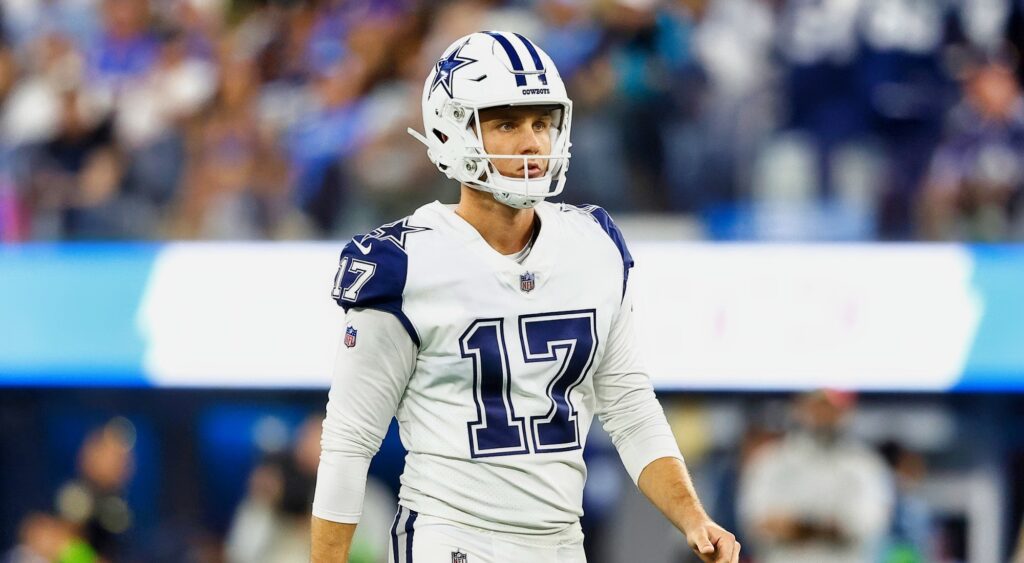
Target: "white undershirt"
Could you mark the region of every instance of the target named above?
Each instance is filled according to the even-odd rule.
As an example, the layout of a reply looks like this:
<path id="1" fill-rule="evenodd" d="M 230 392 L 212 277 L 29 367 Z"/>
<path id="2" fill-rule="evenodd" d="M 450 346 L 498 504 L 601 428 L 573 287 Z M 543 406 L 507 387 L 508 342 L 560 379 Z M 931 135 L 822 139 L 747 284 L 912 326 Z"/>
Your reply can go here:
<path id="1" fill-rule="evenodd" d="M 515 253 L 503 255 L 520 264 L 528 257 L 539 234 L 539 224 L 534 230 L 533 234 L 523 249 Z"/>
<path id="2" fill-rule="evenodd" d="M 532 249 L 532 241 L 523 248 L 523 249 L 516 253 L 510 254 L 506 254 L 505 256 L 510 259 L 520 264 L 522 264 Z"/>

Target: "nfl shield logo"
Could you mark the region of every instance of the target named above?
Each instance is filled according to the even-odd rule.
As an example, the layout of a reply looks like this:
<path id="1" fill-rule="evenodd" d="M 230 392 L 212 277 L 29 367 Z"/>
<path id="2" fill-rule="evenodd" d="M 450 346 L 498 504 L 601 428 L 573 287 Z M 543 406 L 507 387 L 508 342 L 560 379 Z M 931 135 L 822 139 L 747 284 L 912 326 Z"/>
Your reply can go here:
<path id="1" fill-rule="evenodd" d="M 456 551 L 451 553 L 452 559 L 452 563 L 467 563 L 467 554 L 460 551 Z"/>
<path id="2" fill-rule="evenodd" d="M 530 272 L 526 272 L 520 276 L 520 287 L 523 292 L 528 292 L 532 291 L 535 287 L 535 274 Z"/>
<path id="3" fill-rule="evenodd" d="M 345 346 L 350 348 L 356 345 L 357 334 L 357 330 L 351 326 L 347 326 L 345 334 L 344 341 Z"/>

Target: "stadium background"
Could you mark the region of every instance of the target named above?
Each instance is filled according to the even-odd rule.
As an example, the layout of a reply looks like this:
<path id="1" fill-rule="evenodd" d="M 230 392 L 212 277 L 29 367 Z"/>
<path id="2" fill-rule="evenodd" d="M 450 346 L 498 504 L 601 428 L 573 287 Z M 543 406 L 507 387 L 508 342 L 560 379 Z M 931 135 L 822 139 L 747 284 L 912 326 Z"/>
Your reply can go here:
<path id="1" fill-rule="evenodd" d="M 929 515 L 917 540 L 930 561 L 1003 562 L 1013 557 L 1024 507 L 1024 337 L 1021 193 L 1024 189 L 1023 2 L 1016 0 L 747 0 L 489 1 L 3 0 L 0 66 L 0 547 L 14 559 L 38 537 L 67 537 L 62 522 L 103 515 L 97 549 L 126 561 L 267 561 L 271 552 L 251 551 L 265 538 L 300 560 L 309 478 L 309 417 L 322 412 L 341 312 L 327 299 L 340 241 L 435 199 L 455 201 L 455 186 L 441 179 L 404 128 L 419 125 L 421 79 L 445 45 L 474 29 L 516 29 L 546 48 L 561 69 L 575 104 L 572 159 L 565 202 L 602 204 L 617 217 L 648 276 L 646 337 L 661 395 L 712 517 L 744 534 L 736 509 L 737 483 L 749 450 L 784 433 L 791 423 L 790 393 L 818 387 L 856 390 L 851 433 L 891 457 Z M 686 561 L 684 545 L 631 487 L 611 448 L 594 429 L 586 504 L 592 562 Z M 392 430 L 374 464 L 375 498 L 386 533 L 403 453 Z M 93 507 L 81 492 L 104 478 L 113 493 Z M 680 311 L 678 328 L 658 310 Z"/>

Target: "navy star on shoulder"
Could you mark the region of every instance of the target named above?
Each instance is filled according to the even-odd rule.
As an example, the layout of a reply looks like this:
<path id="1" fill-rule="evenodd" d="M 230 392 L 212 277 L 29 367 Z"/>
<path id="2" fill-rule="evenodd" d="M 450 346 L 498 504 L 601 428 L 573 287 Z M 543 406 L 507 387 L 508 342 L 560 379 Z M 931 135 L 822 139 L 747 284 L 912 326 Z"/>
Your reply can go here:
<path id="1" fill-rule="evenodd" d="M 461 50 L 468 44 L 468 40 L 452 51 L 448 56 L 444 57 L 437 62 L 435 66 L 435 74 L 430 89 L 429 97 L 439 85 L 443 88 L 450 98 L 454 98 L 453 91 L 453 81 L 455 71 L 461 68 L 478 61 L 468 57 L 460 57 Z"/>
<path id="2" fill-rule="evenodd" d="M 406 244 L 410 234 L 428 231 L 433 229 L 409 224 L 409 217 L 380 226 L 367 234 L 353 237 L 341 252 L 338 271 L 335 276 L 332 297 L 346 312 L 353 308 L 375 309 L 393 314 L 401 323 L 418 347 L 420 341 L 415 328 L 403 311 L 404 290 L 408 273 L 408 259 Z"/>
<path id="3" fill-rule="evenodd" d="M 405 251 L 406 238 L 410 234 L 432 230 L 429 228 L 410 225 L 408 216 L 405 218 L 379 227 L 363 237 L 360 243 L 364 245 L 367 239 L 376 239 L 382 241 L 389 241 L 396 245 L 401 250 Z"/>

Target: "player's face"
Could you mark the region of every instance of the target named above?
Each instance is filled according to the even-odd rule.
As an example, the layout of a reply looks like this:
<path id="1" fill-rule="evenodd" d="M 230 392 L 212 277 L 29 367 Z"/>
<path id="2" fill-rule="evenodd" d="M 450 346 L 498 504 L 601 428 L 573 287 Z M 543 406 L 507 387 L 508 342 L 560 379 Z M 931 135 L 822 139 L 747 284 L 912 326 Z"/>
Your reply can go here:
<path id="1" fill-rule="evenodd" d="M 480 111 L 480 120 L 482 139 L 485 151 L 491 154 L 514 155 L 550 155 L 551 147 L 552 111 L 550 107 L 540 106 L 489 108 Z M 546 159 L 491 159 L 492 164 L 501 175 L 511 178 L 539 178 L 546 174 L 550 161 Z"/>

